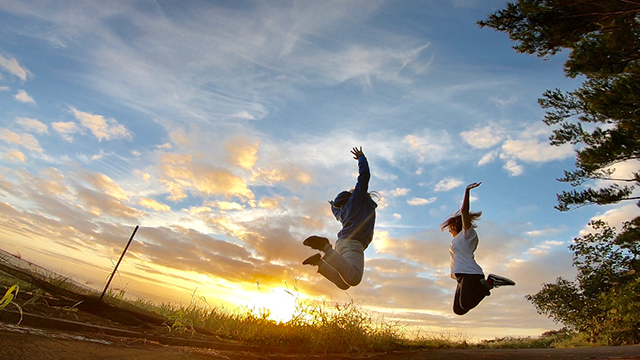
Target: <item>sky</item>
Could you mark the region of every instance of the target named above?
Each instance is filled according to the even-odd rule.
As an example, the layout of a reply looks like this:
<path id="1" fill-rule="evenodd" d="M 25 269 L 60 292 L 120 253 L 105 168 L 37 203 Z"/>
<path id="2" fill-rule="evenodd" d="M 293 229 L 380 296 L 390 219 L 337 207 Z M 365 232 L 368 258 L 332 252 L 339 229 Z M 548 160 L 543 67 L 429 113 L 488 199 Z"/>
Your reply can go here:
<path id="1" fill-rule="evenodd" d="M 0 248 L 101 290 L 136 226 L 140 226 L 111 286 L 157 302 L 187 303 L 196 296 L 212 306 L 271 310 L 273 318 L 285 321 L 297 302 L 354 303 L 426 333 L 461 335 L 471 340 L 508 336 L 534 336 L 559 327 L 524 299 L 560 276 L 573 280 L 572 255 L 567 246 L 587 230 L 590 219 L 603 218 L 615 226 L 639 214 L 638 206 L 628 203 L 563 212 L 555 211 L 556 194 L 572 187 L 556 180 L 573 167 L 575 151 L 570 145 L 554 147 L 547 143 L 553 129 L 541 123 L 545 113 L 536 102 L 547 89 L 575 90 L 581 80 L 563 76 L 564 53 L 546 60 L 516 53 L 507 35 L 475 25 L 507 2 L 491 0 L 364 1 L 78 1 L 0 0 Z M 365 253 L 366 265 L 363 283 L 344 292 L 300 262 L 315 252 L 301 243 L 309 235 L 322 235 L 334 241 L 341 226 L 332 215 L 327 201 L 356 184 L 357 164 L 349 150 L 361 146 L 373 171 L 369 189 L 380 192 L 374 240 Z M 485 274 L 494 273 L 513 279 L 518 285 L 496 289 L 475 309 L 461 318 L 451 312 L 455 281 L 449 277 L 449 234 L 438 226 L 459 208 L 466 184 L 480 180 L 482 185 L 472 191 L 471 210 L 484 212 L 477 225 L 480 242 L 475 255 Z M 626 175 L 638 164 L 620 164 L 615 173 Z"/>

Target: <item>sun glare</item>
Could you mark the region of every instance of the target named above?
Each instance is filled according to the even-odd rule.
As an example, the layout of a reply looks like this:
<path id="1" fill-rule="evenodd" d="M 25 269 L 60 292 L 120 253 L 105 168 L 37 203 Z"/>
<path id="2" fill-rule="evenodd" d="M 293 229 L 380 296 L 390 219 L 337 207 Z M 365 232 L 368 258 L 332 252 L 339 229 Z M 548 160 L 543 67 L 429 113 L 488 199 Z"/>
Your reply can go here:
<path id="1" fill-rule="evenodd" d="M 296 311 L 296 301 L 297 297 L 295 293 L 284 288 L 275 288 L 268 292 L 258 292 L 253 294 L 252 299 L 253 303 L 251 307 L 255 311 L 259 313 L 262 310 L 268 310 L 269 314 L 268 318 L 271 320 L 284 323 L 290 321 L 293 317 Z"/>

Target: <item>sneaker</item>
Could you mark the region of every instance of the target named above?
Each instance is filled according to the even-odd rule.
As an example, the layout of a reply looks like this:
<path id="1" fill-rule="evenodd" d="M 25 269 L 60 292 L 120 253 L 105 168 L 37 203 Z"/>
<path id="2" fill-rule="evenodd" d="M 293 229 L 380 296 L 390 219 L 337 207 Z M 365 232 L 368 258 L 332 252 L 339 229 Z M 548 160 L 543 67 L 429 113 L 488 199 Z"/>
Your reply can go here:
<path id="1" fill-rule="evenodd" d="M 302 262 L 303 265 L 318 265 L 321 260 L 321 254 L 317 253 L 309 257 Z"/>
<path id="2" fill-rule="evenodd" d="M 317 236 L 314 235 L 309 237 L 303 241 L 303 244 L 312 248 L 316 250 L 323 251 L 327 244 L 328 246 L 330 241 L 326 238 Z"/>
<path id="3" fill-rule="evenodd" d="M 515 282 L 510 279 L 500 276 L 493 274 L 489 274 L 487 278 L 487 280 L 493 282 L 493 287 L 496 288 L 502 286 L 514 286 Z"/>

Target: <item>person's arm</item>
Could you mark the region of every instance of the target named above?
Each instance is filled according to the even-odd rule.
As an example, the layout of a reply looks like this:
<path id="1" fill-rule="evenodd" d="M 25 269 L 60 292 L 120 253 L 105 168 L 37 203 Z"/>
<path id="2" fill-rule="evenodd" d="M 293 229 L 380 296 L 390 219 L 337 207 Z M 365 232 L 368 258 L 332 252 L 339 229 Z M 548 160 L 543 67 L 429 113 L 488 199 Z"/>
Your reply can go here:
<path id="1" fill-rule="evenodd" d="M 481 182 L 477 182 L 470 184 L 466 187 L 461 209 L 462 225 L 465 232 L 472 227 L 472 223 L 469 214 L 469 208 L 470 210 L 469 201 L 469 196 L 470 190 L 480 186 Z"/>
<path id="2" fill-rule="evenodd" d="M 358 161 L 359 174 L 354 192 L 361 194 L 368 193 L 368 184 L 371 176 L 369 167 L 368 162 L 362 150 L 362 147 L 359 148 L 355 147 L 350 151 L 354 155 L 354 159 Z"/>

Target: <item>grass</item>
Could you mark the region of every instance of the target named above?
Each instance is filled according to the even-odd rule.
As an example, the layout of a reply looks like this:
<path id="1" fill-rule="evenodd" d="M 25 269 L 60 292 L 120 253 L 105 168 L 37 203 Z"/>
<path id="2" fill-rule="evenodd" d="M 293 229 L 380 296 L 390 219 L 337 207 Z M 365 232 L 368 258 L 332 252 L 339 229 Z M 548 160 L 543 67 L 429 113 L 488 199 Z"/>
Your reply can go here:
<path id="1" fill-rule="evenodd" d="M 511 337 L 473 343 L 469 343 L 463 335 L 433 334 L 421 332 L 409 333 L 401 322 L 388 320 L 380 315 L 366 311 L 354 301 L 340 304 L 309 300 L 304 302 L 297 299 L 297 306 L 292 320 L 285 323 L 269 319 L 269 310 L 262 309 L 257 312 L 247 308 L 241 308 L 235 311 L 209 305 L 204 297 L 192 293 L 189 303 L 180 305 L 164 303 L 158 305 L 146 299 L 127 300 L 124 290 L 107 292 L 106 297 L 124 306 L 153 312 L 167 319 L 165 325 L 170 333 L 182 336 L 194 335 L 202 329 L 226 339 L 259 346 L 298 348 L 312 353 L 353 353 L 382 352 L 394 350 L 448 348 L 533 348 L 570 347 L 586 345 L 578 336 L 567 331 L 552 331 L 537 337 L 517 338 Z M 1 304 L 19 306 L 13 300 L 18 288 L 28 289 L 34 298 L 43 292 L 31 284 L 0 273 L 0 284 L 9 289 Z M 62 288 L 75 287 L 75 282 L 67 277 L 51 274 L 46 281 Z"/>

